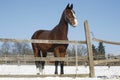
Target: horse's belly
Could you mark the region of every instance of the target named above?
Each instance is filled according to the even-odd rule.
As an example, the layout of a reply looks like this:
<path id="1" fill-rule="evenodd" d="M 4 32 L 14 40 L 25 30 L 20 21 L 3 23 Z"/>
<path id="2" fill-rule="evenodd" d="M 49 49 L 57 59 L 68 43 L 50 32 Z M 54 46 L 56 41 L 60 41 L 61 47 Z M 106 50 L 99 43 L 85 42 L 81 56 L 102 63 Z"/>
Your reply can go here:
<path id="1" fill-rule="evenodd" d="M 51 46 L 53 45 L 49 44 L 42 43 L 37 46 L 41 49 L 41 50 L 46 51 L 51 48 Z"/>

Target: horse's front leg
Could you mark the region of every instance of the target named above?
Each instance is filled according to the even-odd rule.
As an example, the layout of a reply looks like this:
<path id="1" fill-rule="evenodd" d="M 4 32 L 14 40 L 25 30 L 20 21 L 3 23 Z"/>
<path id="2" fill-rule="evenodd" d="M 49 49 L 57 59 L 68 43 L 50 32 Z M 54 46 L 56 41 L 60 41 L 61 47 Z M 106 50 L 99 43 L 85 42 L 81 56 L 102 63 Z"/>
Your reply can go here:
<path id="1" fill-rule="evenodd" d="M 58 74 L 58 67 L 59 61 L 55 61 L 55 74 Z"/>
<path id="2" fill-rule="evenodd" d="M 59 73 L 64 74 L 64 61 L 60 61 L 60 66 L 61 72 Z M 59 56 L 64 58 L 66 53 L 64 49 L 63 50 L 60 54 L 61 55 Z"/>
<path id="3" fill-rule="evenodd" d="M 57 46 L 54 50 L 54 55 L 55 57 L 59 57 L 59 48 Z M 55 61 L 55 74 L 58 74 L 58 67 L 59 61 Z"/>
<path id="4" fill-rule="evenodd" d="M 60 64 L 61 70 L 60 74 L 64 74 L 64 61 L 61 61 Z"/>

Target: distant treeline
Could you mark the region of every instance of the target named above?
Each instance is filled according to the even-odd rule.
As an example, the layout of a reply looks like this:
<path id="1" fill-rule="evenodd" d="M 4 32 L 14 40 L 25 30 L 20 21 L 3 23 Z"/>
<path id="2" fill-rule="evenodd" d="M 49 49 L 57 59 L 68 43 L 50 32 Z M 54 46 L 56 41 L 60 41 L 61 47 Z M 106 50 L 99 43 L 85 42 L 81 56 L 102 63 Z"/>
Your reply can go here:
<path id="1" fill-rule="evenodd" d="M 0 55 L 7 55 L 10 54 L 8 55 L 12 54 L 10 55 L 15 54 L 26 55 L 33 54 L 33 51 L 30 43 L 25 43 L 11 42 L 3 42 L 2 44 L 1 42 L 0 49 Z M 95 45 L 92 45 L 93 53 L 94 56 L 97 56 L 102 55 L 103 56 L 102 59 L 105 59 L 105 46 L 104 48 L 103 43 L 100 42 L 97 48 Z M 77 46 L 77 50 L 78 56 L 84 56 L 88 54 L 87 50 L 87 46 L 85 45 L 81 45 L 81 44 Z M 67 50 L 67 55 L 71 56 L 75 56 L 75 49 L 74 45 L 69 45 L 68 49 Z M 94 59 L 98 59 L 100 58 L 96 58 Z"/>

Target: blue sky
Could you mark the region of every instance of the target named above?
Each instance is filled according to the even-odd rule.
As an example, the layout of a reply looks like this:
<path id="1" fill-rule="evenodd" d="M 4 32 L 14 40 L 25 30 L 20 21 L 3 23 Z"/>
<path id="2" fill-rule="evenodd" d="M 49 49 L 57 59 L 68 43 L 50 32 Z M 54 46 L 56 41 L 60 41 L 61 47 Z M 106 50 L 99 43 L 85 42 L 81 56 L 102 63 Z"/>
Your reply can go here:
<path id="1" fill-rule="evenodd" d="M 84 21 L 87 19 L 89 21 L 90 31 L 94 33 L 95 37 L 98 38 L 112 41 L 116 41 L 120 42 L 120 36 L 119 38 L 120 30 L 120 0 L 0 0 L 0 37 L 3 38 L 13 38 L 26 39 L 30 39 L 32 35 L 36 30 L 43 29 L 51 29 L 56 25 L 57 25 L 60 19 L 62 12 L 68 3 L 73 3 L 74 7 L 74 12 L 75 10 L 78 21 L 79 25 L 75 28 L 69 26 L 69 32 L 68 34 L 69 40 L 85 40 L 84 25 Z M 115 53 L 120 54 L 120 46 L 116 46 L 112 45 L 104 44 L 107 53 Z M 97 46 L 98 46 L 96 42 L 92 42 Z"/>

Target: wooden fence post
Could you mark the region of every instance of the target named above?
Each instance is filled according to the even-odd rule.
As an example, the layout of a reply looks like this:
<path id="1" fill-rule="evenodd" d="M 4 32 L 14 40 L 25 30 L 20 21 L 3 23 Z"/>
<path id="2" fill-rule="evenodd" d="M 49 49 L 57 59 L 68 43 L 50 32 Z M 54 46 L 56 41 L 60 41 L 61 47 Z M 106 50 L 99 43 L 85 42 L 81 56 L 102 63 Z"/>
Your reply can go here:
<path id="1" fill-rule="evenodd" d="M 75 59 L 76 67 L 76 74 L 77 76 L 78 66 L 78 54 L 77 47 L 77 43 L 74 44 L 75 50 L 75 55 L 76 61 Z"/>
<path id="2" fill-rule="evenodd" d="M 7 64 L 7 61 L 6 54 L 4 55 L 5 61 L 4 63 Z"/>
<path id="3" fill-rule="evenodd" d="M 92 47 L 90 39 L 90 33 L 88 23 L 87 19 L 84 23 L 85 33 L 86 37 L 86 41 L 88 50 L 89 64 L 89 68 L 90 72 L 89 76 L 92 77 L 96 76 L 95 75 L 94 70 L 94 65 L 93 56 Z"/>
<path id="4" fill-rule="evenodd" d="M 19 59 L 20 55 L 18 53 L 17 58 L 18 58 L 17 61 L 18 66 L 20 66 L 20 60 Z"/>
<path id="5" fill-rule="evenodd" d="M 24 56 L 24 64 L 26 64 L 26 59 L 25 61 L 26 55 L 24 54 L 23 58 Z"/>
<path id="6" fill-rule="evenodd" d="M 66 55 L 67 59 L 67 63 L 66 61 L 67 67 L 69 65 L 68 58 L 68 54 Z"/>

